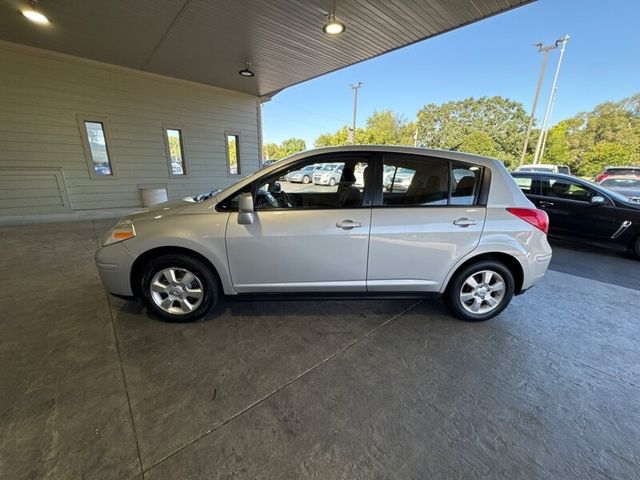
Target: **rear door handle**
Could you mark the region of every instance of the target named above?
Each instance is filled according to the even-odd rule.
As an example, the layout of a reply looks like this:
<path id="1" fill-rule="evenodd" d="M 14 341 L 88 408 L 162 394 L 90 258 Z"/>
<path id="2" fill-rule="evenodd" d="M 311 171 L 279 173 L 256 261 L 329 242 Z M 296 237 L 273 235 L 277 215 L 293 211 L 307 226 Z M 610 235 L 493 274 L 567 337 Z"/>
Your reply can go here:
<path id="1" fill-rule="evenodd" d="M 554 202 L 546 201 L 540 201 L 539 204 L 543 207 L 554 206 Z"/>
<path id="2" fill-rule="evenodd" d="M 473 225 L 477 225 L 477 221 L 463 217 L 455 220 L 453 222 L 454 225 L 462 227 L 467 227 Z"/>
<path id="3" fill-rule="evenodd" d="M 360 222 L 356 222 L 354 221 L 349 219 L 345 219 L 336 223 L 336 227 L 346 230 L 350 230 L 350 229 L 362 227 L 364 225 Z"/>

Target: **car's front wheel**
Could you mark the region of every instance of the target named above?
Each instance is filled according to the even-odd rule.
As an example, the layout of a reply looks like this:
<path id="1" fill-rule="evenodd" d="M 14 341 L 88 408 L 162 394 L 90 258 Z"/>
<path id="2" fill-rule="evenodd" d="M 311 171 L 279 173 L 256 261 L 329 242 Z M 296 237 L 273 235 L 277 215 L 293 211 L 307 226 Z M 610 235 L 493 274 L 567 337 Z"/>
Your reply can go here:
<path id="1" fill-rule="evenodd" d="M 455 316 L 465 321 L 482 321 L 487 320 L 501 313 L 508 305 L 513 297 L 515 285 L 513 275 L 505 265 L 496 261 L 490 260 L 486 261 L 480 261 L 464 268 L 456 273 L 450 282 L 444 298 L 445 302 Z"/>
<path id="2" fill-rule="evenodd" d="M 141 299 L 150 312 L 161 319 L 172 322 L 186 322 L 196 320 L 206 315 L 218 303 L 219 295 L 219 289 L 217 280 L 210 268 L 198 259 L 183 254 L 169 254 L 154 258 L 146 265 L 140 280 Z"/>
<path id="3" fill-rule="evenodd" d="M 308 184 L 310 181 L 310 177 L 306 175 L 303 178 L 303 182 L 301 183 L 305 184 Z"/>
<path id="4" fill-rule="evenodd" d="M 329 183 L 330 186 L 335 186 L 336 182 L 337 181 L 333 178 L 330 178 Z"/>

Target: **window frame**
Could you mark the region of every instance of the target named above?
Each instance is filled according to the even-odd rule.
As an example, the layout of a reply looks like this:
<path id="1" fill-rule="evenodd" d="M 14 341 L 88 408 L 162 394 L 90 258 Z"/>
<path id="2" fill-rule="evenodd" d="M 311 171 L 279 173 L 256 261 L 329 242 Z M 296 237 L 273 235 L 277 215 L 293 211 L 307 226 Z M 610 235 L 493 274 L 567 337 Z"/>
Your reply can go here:
<path id="1" fill-rule="evenodd" d="M 251 182 L 236 189 L 220 200 L 216 205 L 216 211 L 220 212 L 237 213 L 238 209 L 231 209 L 221 208 L 222 204 L 241 193 L 249 193 L 243 191 L 249 188 L 255 202 L 256 197 L 259 186 L 267 178 L 272 176 L 281 177 L 286 170 L 298 170 L 301 163 L 315 164 L 313 163 L 342 163 L 350 160 L 361 161 L 366 161 L 369 168 L 374 168 L 371 176 L 373 185 L 376 183 L 379 153 L 363 151 L 345 152 L 315 155 L 301 159 L 291 164 L 286 165 L 266 174 L 262 175 Z M 355 207 L 329 207 L 311 208 L 305 207 L 277 208 L 261 210 L 255 212 L 296 211 L 310 211 L 360 209 L 372 207 L 374 187 L 365 187 L 363 194 L 362 205 Z"/>
<path id="2" fill-rule="evenodd" d="M 376 182 L 379 187 L 374 190 L 372 208 L 388 208 L 392 209 L 405 208 L 453 208 L 486 207 L 491 181 L 491 173 L 489 168 L 483 165 L 456 159 L 452 159 L 438 156 L 403 153 L 383 152 L 377 163 L 377 169 L 375 170 Z M 419 205 L 407 205 L 403 204 L 391 205 L 385 205 L 383 197 L 383 172 L 385 159 L 390 156 L 397 158 L 401 158 L 414 159 L 420 162 L 429 162 L 431 159 L 439 162 L 446 162 L 448 166 L 449 177 L 447 180 L 448 189 L 447 196 L 447 204 Z M 458 164 L 467 166 L 480 168 L 480 176 L 478 182 L 478 187 L 472 204 L 450 204 L 452 190 L 453 164 Z"/>
<path id="3" fill-rule="evenodd" d="M 185 138 L 185 131 L 182 125 L 172 124 L 163 124 L 162 129 L 165 147 L 165 151 L 167 160 L 168 172 L 169 178 L 183 179 L 189 177 L 190 170 L 187 164 L 187 156 L 185 146 L 186 141 Z M 172 170 L 171 159 L 171 154 L 168 133 L 169 130 L 175 130 L 179 132 L 181 152 L 182 158 L 183 174 L 174 174 Z"/>
<path id="4" fill-rule="evenodd" d="M 227 177 L 235 178 L 242 176 L 242 168 L 241 163 L 242 157 L 240 153 L 241 137 L 241 132 L 234 130 L 224 130 L 224 136 L 225 160 L 227 173 Z M 237 168 L 237 173 L 232 173 L 229 153 L 230 154 L 229 150 L 228 137 L 232 136 L 236 138 L 236 146 Z"/>
<path id="5" fill-rule="evenodd" d="M 110 180 L 118 178 L 118 171 L 112 148 L 112 142 L 110 134 L 110 127 L 108 117 L 99 115 L 85 114 L 77 114 L 76 116 L 79 129 L 87 166 L 90 178 L 96 180 Z M 101 123 L 102 129 L 105 140 L 105 147 L 111 171 L 111 175 L 96 175 L 93 157 L 86 127 L 86 122 L 91 123 Z"/>

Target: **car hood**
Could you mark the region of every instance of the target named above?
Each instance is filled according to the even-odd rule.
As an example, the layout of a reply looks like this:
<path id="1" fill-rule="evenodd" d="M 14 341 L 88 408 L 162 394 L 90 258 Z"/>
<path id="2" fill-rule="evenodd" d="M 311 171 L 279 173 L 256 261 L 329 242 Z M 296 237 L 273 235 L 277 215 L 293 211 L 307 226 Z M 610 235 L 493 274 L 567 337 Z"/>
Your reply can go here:
<path id="1" fill-rule="evenodd" d="M 179 213 L 187 207 L 196 203 L 192 198 L 185 198 L 183 199 L 173 200 L 156 204 L 143 210 L 135 212 L 124 217 L 124 219 L 130 219 L 134 221 L 153 219 L 157 219 L 173 215 Z"/>

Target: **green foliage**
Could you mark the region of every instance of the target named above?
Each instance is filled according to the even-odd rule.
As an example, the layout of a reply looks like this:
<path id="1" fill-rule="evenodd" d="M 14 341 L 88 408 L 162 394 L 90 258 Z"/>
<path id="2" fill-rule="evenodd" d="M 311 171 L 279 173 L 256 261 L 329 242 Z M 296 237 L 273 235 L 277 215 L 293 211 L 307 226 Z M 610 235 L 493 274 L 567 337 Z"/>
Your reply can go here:
<path id="1" fill-rule="evenodd" d="M 505 161 L 506 165 L 513 165 L 519 159 L 528 123 L 528 116 L 522 104 L 502 97 L 494 97 L 468 98 L 461 101 L 451 101 L 440 105 L 432 104 L 425 105 L 417 114 L 418 144 L 424 147 L 457 150 L 462 150 L 465 145 L 480 147 L 475 144 L 479 141 L 492 152 L 491 142 L 495 149 L 495 156 Z"/>
<path id="2" fill-rule="evenodd" d="M 499 153 L 496 144 L 489 134 L 485 132 L 477 130 L 472 130 L 462 140 L 457 150 L 489 157 L 497 157 Z"/>
<path id="3" fill-rule="evenodd" d="M 280 145 L 273 143 L 263 144 L 263 160 L 278 160 L 302 151 L 306 150 L 306 144 L 304 140 L 296 138 L 285 139 Z"/>
<path id="4" fill-rule="evenodd" d="M 640 94 L 616 102 L 606 102 L 595 107 L 592 112 L 581 113 L 569 119 L 560 122 L 550 130 L 543 158 L 545 163 L 568 164 L 576 174 L 586 176 L 596 175 L 602 168 L 608 165 L 640 164 Z"/>
<path id="5" fill-rule="evenodd" d="M 413 138 L 414 124 L 407 123 L 406 119 L 391 110 L 384 110 L 379 112 L 374 112 L 367 120 L 366 128 L 356 128 L 356 144 L 412 145 L 413 145 Z M 345 145 L 350 143 L 349 127 L 344 126 L 335 132 L 322 134 L 315 140 L 314 145 L 317 147 Z"/>
<path id="6" fill-rule="evenodd" d="M 366 126 L 356 130 L 356 144 L 414 145 L 414 132 L 419 146 L 462 151 L 502 159 L 508 167 L 514 168 L 518 165 L 528 123 L 528 116 L 522 104 L 502 97 L 469 98 L 461 101 L 452 101 L 441 104 L 427 104 L 419 111 L 415 122 L 410 122 L 391 110 L 375 111 L 367 120 Z M 582 113 L 558 123 L 549 130 L 542 163 L 567 164 L 577 175 L 594 175 L 607 165 L 640 164 L 640 94 L 615 102 L 607 102 L 597 106 L 592 112 Z M 349 128 L 345 126 L 335 132 L 322 134 L 314 142 L 316 147 L 349 144 Z M 531 163 L 535 147 L 540 134 L 539 130 L 533 129 L 524 163 Z"/>
<path id="7" fill-rule="evenodd" d="M 589 151 L 584 154 L 584 159 L 581 174 L 589 176 L 594 176 L 601 172 L 607 166 L 623 166 L 632 164 L 633 152 L 630 148 L 619 143 L 605 142 L 601 142 L 594 145 Z"/>

